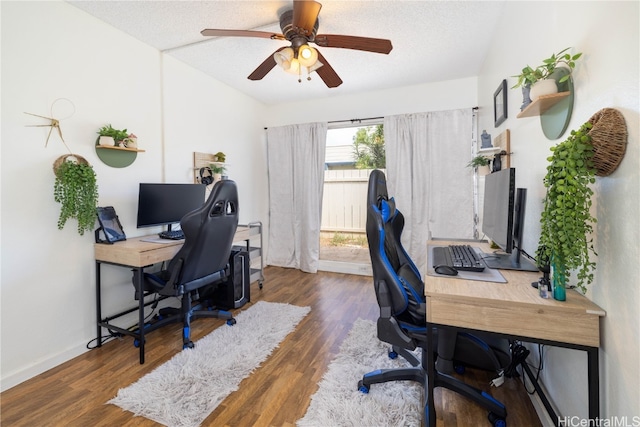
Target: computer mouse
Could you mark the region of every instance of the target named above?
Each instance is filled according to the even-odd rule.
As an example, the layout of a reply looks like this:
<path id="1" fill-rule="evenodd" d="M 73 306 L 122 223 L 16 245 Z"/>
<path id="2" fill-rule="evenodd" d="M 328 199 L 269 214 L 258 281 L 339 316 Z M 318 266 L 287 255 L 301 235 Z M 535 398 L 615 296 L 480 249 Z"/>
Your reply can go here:
<path id="1" fill-rule="evenodd" d="M 440 274 L 453 276 L 458 275 L 458 271 L 454 268 L 447 265 L 439 265 L 434 268 L 434 269 L 436 273 Z"/>

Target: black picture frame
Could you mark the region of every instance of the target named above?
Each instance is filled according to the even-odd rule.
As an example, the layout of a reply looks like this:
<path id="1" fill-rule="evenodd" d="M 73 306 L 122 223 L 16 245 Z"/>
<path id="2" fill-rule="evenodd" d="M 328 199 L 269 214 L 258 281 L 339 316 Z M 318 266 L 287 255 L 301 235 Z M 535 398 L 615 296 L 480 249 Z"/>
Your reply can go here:
<path id="1" fill-rule="evenodd" d="M 507 99 L 507 82 L 505 78 L 503 80 L 497 89 L 494 93 L 494 127 L 497 127 L 501 124 L 506 120 L 508 116 Z"/>

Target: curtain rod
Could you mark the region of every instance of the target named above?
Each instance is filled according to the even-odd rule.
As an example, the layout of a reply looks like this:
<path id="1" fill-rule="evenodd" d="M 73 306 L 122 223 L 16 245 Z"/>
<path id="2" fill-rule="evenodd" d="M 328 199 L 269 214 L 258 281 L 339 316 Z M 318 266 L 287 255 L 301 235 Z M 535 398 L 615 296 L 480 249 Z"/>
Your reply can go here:
<path id="1" fill-rule="evenodd" d="M 383 115 L 382 117 L 374 117 L 358 119 L 340 120 L 332 121 L 328 121 L 327 124 L 346 123 L 361 123 L 362 121 L 375 120 L 379 120 L 384 119 Z M 268 127 L 264 127 L 264 131 L 268 129 Z"/>
<path id="2" fill-rule="evenodd" d="M 371 118 L 354 119 L 344 120 L 328 121 L 327 123 L 331 124 L 338 123 L 344 123 L 348 122 L 355 123 L 357 122 L 360 123 L 363 121 L 384 119 L 384 117 L 369 117 Z"/>
<path id="3" fill-rule="evenodd" d="M 326 122 L 329 124 L 343 123 L 347 123 L 349 122 L 353 124 L 354 123 L 360 123 L 363 121 L 384 119 L 384 115 L 379 117 L 374 117 L 358 119 L 341 120 L 331 121 Z M 474 110 L 478 110 L 479 106 L 478 108 L 477 106 L 472 108 Z M 265 130 L 269 129 L 267 128 L 269 127 L 264 127 Z"/>

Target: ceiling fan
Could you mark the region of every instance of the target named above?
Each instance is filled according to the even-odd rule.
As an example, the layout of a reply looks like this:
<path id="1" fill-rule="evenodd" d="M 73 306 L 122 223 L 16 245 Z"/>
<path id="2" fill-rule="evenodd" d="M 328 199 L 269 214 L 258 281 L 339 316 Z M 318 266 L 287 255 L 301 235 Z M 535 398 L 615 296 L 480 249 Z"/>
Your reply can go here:
<path id="1" fill-rule="evenodd" d="M 285 12 L 280 16 L 280 27 L 283 34 L 262 31 L 218 29 L 205 29 L 200 32 L 204 36 L 225 36 L 269 38 L 276 40 L 287 40 L 292 44 L 288 47 L 281 47 L 268 57 L 247 77 L 251 80 L 260 80 L 264 77 L 277 65 L 290 72 L 300 75 L 302 68 L 306 68 L 308 73 L 315 71 L 329 88 L 334 88 L 343 83 L 339 76 L 317 49 L 309 47 L 309 43 L 314 43 L 319 46 L 350 49 L 387 54 L 392 50 L 391 40 L 374 38 L 343 35 L 317 34 L 319 13 L 322 5 L 314 0 L 294 0 L 293 9 Z"/>

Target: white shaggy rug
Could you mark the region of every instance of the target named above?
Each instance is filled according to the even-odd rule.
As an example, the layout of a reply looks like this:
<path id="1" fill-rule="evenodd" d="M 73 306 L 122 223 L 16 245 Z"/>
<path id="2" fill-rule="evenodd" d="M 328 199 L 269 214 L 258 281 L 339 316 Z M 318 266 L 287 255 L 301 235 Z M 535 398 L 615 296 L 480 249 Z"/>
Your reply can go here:
<path id="1" fill-rule="evenodd" d="M 129 386 L 119 390 L 117 396 L 108 402 L 138 415 L 168 426 L 198 426 L 229 394 L 238 389 L 240 382 L 259 366 L 309 312 L 311 308 L 261 301 L 236 315 L 237 322 L 234 326 L 223 325 L 195 343 L 195 348 L 184 350 L 156 369 Z"/>
<path id="2" fill-rule="evenodd" d="M 297 427 L 342 426 L 365 427 L 420 426 L 422 411 L 422 392 L 419 384 L 407 381 L 382 383 L 372 385 L 368 394 L 358 391 L 358 382 L 364 374 L 377 369 L 409 367 L 409 363 L 401 357 L 393 360 L 388 357 L 389 345 L 380 341 L 377 337 L 375 322 L 358 318 L 342 344 L 338 355 L 330 364 L 326 373 L 319 384 L 319 389 L 313 396 L 309 407 L 304 417 L 297 421 Z"/>

